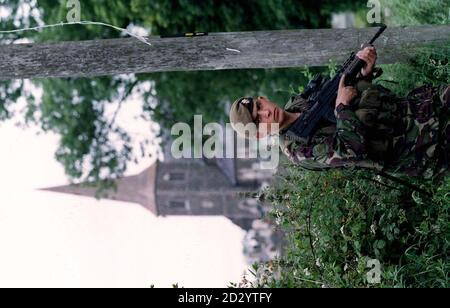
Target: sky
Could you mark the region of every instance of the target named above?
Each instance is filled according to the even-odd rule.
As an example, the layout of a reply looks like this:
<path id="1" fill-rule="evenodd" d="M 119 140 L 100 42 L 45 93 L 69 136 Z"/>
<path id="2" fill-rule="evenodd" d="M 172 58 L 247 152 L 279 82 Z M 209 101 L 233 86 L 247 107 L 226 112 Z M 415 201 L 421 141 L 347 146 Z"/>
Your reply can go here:
<path id="1" fill-rule="evenodd" d="M 238 282 L 248 267 L 245 261 L 242 243 L 245 233 L 225 217 L 156 217 L 139 205 L 134 204 L 53 193 L 39 189 L 67 184 L 68 180 L 61 165 L 54 159 L 59 137 L 53 134 L 36 134 L 39 130 L 33 126 L 23 130 L 15 126 L 17 118 L 0 124 L 0 287 L 151 287 L 171 287 L 175 282 L 184 287 L 226 287 L 231 282 Z M 138 95 L 131 95 L 118 115 L 115 123 L 129 132 L 135 145 L 146 138 L 155 139 L 155 123 L 146 122 L 138 118 L 142 102 Z M 141 160 L 139 164 L 130 166 L 127 175 L 136 174 L 145 169 L 159 156 L 156 149 L 148 149 L 154 155 Z M 110 118 L 115 112 L 118 103 L 110 103 L 106 112 Z M 10 13 L 0 6 L 0 19 Z M 149 91 L 152 84 L 144 84 L 142 90 Z M 29 89 L 39 96 L 39 90 L 28 85 Z M 24 106 L 24 102 L 19 100 L 17 110 Z M 142 35 L 139 28 L 129 30 Z M 25 6 L 23 14 L 29 14 Z M 28 42 L 23 40 L 16 43 Z"/>
<path id="2" fill-rule="evenodd" d="M 38 189 L 68 184 L 62 165 L 54 159 L 59 137 L 53 134 L 37 134 L 38 129 L 32 127 L 25 129 L 17 127 L 14 120 L 0 123 L 0 248 L 0 287 L 151 287 L 171 287 L 175 282 L 184 287 L 225 287 L 231 282 L 238 282 L 247 267 L 243 253 L 242 241 L 246 233 L 223 217 L 178 217 L 158 218 L 137 204 L 87 198 L 42 191 Z M 140 100 L 133 96 L 124 105 L 117 119 L 118 123 L 138 136 L 146 135 L 149 123 L 137 123 L 135 115 L 139 110 Z M 139 164 L 131 167 L 127 174 L 133 174 L 145 169 L 151 161 L 146 159 Z"/>

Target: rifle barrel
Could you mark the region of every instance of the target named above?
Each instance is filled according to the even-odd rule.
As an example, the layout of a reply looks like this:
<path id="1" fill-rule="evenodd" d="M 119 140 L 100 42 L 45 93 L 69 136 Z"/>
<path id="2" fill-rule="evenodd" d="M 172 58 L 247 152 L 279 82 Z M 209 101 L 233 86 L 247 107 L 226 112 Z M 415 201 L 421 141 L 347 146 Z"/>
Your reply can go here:
<path id="1" fill-rule="evenodd" d="M 370 45 L 374 43 L 382 33 L 386 30 L 387 26 L 383 24 L 382 24 L 380 28 L 375 35 L 369 42 Z"/>

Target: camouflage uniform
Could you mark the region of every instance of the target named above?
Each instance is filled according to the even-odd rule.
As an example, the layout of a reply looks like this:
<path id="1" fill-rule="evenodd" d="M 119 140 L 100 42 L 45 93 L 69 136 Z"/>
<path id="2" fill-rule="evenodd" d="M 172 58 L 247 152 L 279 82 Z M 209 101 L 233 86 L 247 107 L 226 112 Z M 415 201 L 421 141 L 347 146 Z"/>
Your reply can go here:
<path id="1" fill-rule="evenodd" d="M 433 87 L 429 85 L 418 88 L 413 91 L 405 98 L 398 98 L 388 89 L 380 85 L 373 84 L 368 81 L 359 81 L 356 87 L 358 91 L 358 96 L 350 106 L 339 105 L 335 112 L 337 120 L 336 124 L 321 122 L 314 134 L 306 140 L 295 139 L 287 130 L 280 132 L 280 147 L 291 161 L 305 168 L 315 170 L 321 170 L 329 168 L 354 166 L 429 178 L 442 175 L 449 171 L 448 153 L 450 153 L 450 127 L 449 123 L 450 89 L 445 93 L 447 86 Z M 284 108 L 287 112 L 301 112 L 307 109 L 307 103 L 298 95 L 292 97 Z"/>

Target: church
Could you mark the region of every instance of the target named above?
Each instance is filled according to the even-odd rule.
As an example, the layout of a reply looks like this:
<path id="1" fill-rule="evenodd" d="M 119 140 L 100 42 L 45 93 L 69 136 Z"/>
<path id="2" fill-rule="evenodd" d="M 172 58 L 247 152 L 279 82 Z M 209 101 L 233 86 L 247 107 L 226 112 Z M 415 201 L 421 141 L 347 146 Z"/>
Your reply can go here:
<path id="1" fill-rule="evenodd" d="M 262 218 L 267 206 L 250 197 L 251 193 L 257 192 L 262 187 L 269 184 L 273 175 L 273 171 L 259 169 L 259 159 L 244 159 L 222 158 L 208 159 L 204 158 L 196 159 L 174 159 L 170 153 L 170 141 L 164 148 L 164 161 L 158 161 L 139 174 L 124 177 L 116 181 L 117 191 L 109 193 L 107 199 L 139 204 L 156 216 L 181 215 L 215 215 L 224 216 L 246 231 L 250 230 L 254 221 Z M 72 184 L 74 185 L 44 188 L 48 191 L 94 197 L 96 192 L 95 188 Z M 248 147 L 236 150 L 249 152 Z"/>

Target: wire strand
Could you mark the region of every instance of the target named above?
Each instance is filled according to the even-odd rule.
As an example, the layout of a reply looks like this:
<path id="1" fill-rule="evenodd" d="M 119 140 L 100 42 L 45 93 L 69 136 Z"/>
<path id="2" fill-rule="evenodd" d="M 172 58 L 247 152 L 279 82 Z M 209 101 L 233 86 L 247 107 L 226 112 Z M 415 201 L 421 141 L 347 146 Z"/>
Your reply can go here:
<path id="1" fill-rule="evenodd" d="M 128 35 L 138 40 L 147 45 L 152 46 L 145 37 L 135 34 L 131 32 L 126 29 L 115 26 L 107 23 L 90 21 L 80 21 L 76 22 L 62 22 L 54 24 L 31 27 L 12 30 L 6 30 L 0 31 L 0 34 L 10 34 L 23 32 L 28 31 L 36 31 L 48 28 L 60 27 L 68 25 L 96 25 L 109 27 L 121 32 L 125 32 Z"/>

